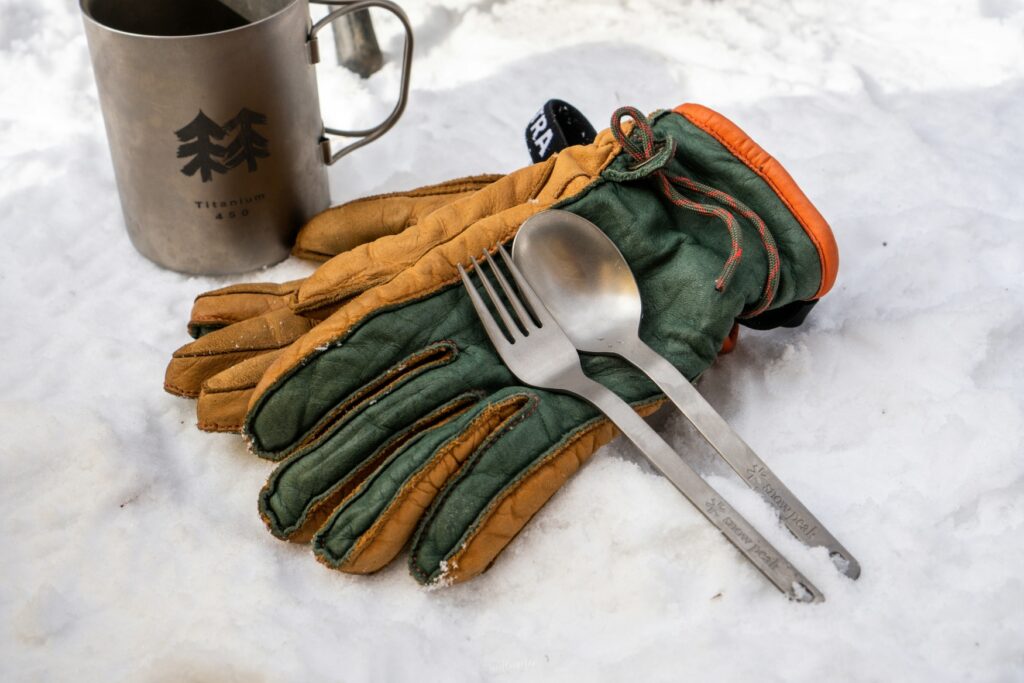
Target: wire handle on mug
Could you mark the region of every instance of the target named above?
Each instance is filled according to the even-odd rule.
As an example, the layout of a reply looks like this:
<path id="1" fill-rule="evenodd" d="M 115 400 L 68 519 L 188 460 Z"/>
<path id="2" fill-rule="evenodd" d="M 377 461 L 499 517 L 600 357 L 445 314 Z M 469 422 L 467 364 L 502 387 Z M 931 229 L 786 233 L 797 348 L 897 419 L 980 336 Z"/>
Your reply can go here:
<path id="1" fill-rule="evenodd" d="M 356 2 L 342 2 L 335 0 L 310 0 L 318 4 L 343 6 L 330 12 L 311 27 L 307 41 L 310 51 L 311 61 L 315 64 L 320 61 L 317 33 L 326 26 L 342 16 L 364 9 L 375 7 L 387 10 L 396 16 L 402 23 L 406 33 L 403 50 L 402 65 L 402 73 L 399 97 L 390 114 L 378 126 L 357 130 L 345 130 L 324 126 L 324 136 L 320 142 L 324 163 L 329 165 L 348 154 L 380 137 L 394 125 L 403 113 L 408 98 L 414 39 L 411 23 L 402 9 L 391 0 L 363 0 Z M 361 139 L 332 153 L 329 135 Z"/>

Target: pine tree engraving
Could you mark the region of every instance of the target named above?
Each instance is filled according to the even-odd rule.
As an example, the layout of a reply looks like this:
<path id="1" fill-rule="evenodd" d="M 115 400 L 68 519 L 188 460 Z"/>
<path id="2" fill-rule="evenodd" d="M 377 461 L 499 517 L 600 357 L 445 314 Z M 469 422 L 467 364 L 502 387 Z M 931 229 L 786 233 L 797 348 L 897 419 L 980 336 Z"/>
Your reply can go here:
<path id="1" fill-rule="evenodd" d="M 229 168 L 221 163 L 227 151 L 225 147 L 217 144 L 213 141 L 223 139 L 226 134 L 224 128 L 208 117 L 200 110 L 196 117 L 188 124 L 174 133 L 182 143 L 177 150 L 177 158 L 193 157 L 180 171 L 187 176 L 193 176 L 199 171 L 203 182 L 211 182 L 213 172 L 224 174 Z"/>
<path id="2" fill-rule="evenodd" d="M 254 126 L 267 124 L 267 119 L 265 115 L 243 108 L 236 116 L 225 124 L 224 131 L 237 131 L 236 135 L 226 147 L 225 162 L 228 168 L 234 168 L 245 162 L 249 172 L 257 171 L 257 159 L 269 157 L 268 140 L 259 133 L 254 130 Z"/>

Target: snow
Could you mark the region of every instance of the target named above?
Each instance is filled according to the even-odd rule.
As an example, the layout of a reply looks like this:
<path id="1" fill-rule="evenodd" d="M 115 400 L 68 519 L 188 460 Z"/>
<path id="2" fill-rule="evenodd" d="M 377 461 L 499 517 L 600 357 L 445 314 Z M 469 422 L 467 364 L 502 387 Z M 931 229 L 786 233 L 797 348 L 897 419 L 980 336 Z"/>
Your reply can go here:
<path id="1" fill-rule="evenodd" d="M 432 0 L 405 3 L 418 35 L 409 111 L 393 131 L 330 170 L 334 201 L 528 163 L 522 127 L 547 97 L 565 97 L 602 125 L 614 107 L 627 103 L 648 110 L 694 100 L 724 112 L 780 158 L 836 229 L 842 260 L 838 285 L 801 329 L 742 334 L 740 348 L 706 373 L 700 389 L 861 562 L 864 576 L 853 583 L 834 570 L 822 550 L 805 549 L 772 520 L 771 513 L 701 446 L 681 419 L 664 410 L 653 421 L 828 597 L 821 606 L 790 604 L 624 443 L 608 446 L 544 509 L 487 574 L 468 584 L 426 592 L 408 576 L 403 561 L 370 578 L 327 571 L 305 548 L 273 540 L 256 513 L 256 496 L 271 466 L 247 454 L 241 438 L 197 432 L 192 404 L 162 392 L 163 366 L 180 343 L 192 297 L 201 290 L 254 278 L 277 281 L 303 276 L 311 267 L 295 259 L 248 277 L 192 278 L 161 270 L 133 252 L 123 228 L 77 5 L 71 0 L 0 0 L 0 300 L 0 549 L 0 679 L 118 681 L 366 680 L 533 681 L 1017 681 L 1024 680 L 1024 349 L 1024 199 L 1024 1 L 865 2 L 642 0 L 579 2 Z M 383 18 L 377 25 L 392 62 L 369 82 L 322 64 L 323 115 L 331 126 L 361 126 L 386 114 L 397 87 L 398 26 Z"/>

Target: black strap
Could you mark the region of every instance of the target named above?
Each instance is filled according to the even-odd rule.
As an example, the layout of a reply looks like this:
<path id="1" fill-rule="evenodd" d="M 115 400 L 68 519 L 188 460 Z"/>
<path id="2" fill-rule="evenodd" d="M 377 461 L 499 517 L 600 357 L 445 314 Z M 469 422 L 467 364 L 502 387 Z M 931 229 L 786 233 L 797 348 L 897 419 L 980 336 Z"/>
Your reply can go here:
<path id="1" fill-rule="evenodd" d="M 526 129 L 526 141 L 533 162 L 537 163 L 570 146 L 588 144 L 594 141 L 597 131 L 580 111 L 566 102 L 558 99 L 551 99 L 545 103 L 541 109 L 530 121 Z"/>

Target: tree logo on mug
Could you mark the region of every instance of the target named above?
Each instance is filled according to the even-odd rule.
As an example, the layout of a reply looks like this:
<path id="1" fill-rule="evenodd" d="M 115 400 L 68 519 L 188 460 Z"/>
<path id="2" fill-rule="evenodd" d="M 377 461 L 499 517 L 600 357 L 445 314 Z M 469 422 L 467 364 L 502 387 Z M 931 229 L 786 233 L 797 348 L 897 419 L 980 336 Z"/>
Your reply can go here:
<path id="1" fill-rule="evenodd" d="M 203 182 L 212 182 L 213 173 L 224 174 L 244 163 L 250 172 L 257 171 L 257 160 L 269 157 L 268 140 L 253 128 L 267 123 L 267 116 L 243 107 L 237 115 L 222 126 L 210 118 L 201 109 L 193 120 L 175 133 L 181 143 L 177 152 L 177 158 L 191 158 L 189 162 L 179 170 L 189 178 L 198 172 Z M 235 136 L 225 145 L 217 144 L 234 130 Z"/>

